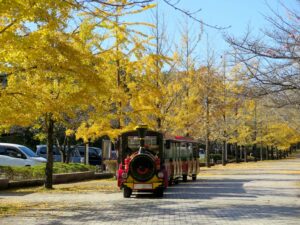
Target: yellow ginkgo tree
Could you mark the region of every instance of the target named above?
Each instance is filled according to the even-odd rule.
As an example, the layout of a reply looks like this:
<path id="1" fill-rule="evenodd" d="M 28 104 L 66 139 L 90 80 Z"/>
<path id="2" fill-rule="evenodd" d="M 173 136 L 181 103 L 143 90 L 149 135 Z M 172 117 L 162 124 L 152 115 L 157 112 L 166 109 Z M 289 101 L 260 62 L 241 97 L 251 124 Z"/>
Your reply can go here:
<path id="1" fill-rule="evenodd" d="M 138 109 L 132 99 L 138 99 L 137 91 L 139 90 L 142 74 L 144 70 L 145 44 L 146 46 L 151 38 L 139 31 L 136 26 L 152 26 L 150 24 L 139 22 L 130 22 L 126 20 L 126 16 L 142 13 L 144 11 L 155 6 L 151 4 L 144 7 L 136 7 L 129 1 L 114 0 L 109 2 L 109 6 L 104 4 L 95 5 L 92 9 L 92 13 L 88 13 L 84 15 L 85 27 L 86 33 L 89 33 L 91 37 L 90 44 L 95 56 L 98 60 L 94 67 L 101 71 L 109 90 L 107 98 L 103 99 L 96 95 L 91 102 L 91 109 L 88 114 L 89 119 L 81 124 L 76 133 L 77 138 L 82 138 L 86 141 L 95 139 L 100 136 L 107 135 L 113 139 L 117 137 L 122 132 L 128 129 L 132 129 L 138 121 L 137 115 L 145 105 L 138 105 Z"/>
<path id="2" fill-rule="evenodd" d="M 55 123 L 75 115 L 74 111 L 80 109 L 88 109 L 88 98 L 96 93 L 103 96 L 106 92 L 106 85 L 101 73 L 94 68 L 97 60 L 78 33 L 71 32 L 68 28 L 68 23 L 72 18 L 72 11 L 77 8 L 68 2 L 62 1 L 41 1 L 39 5 L 29 1 L 20 2 L 15 0 L 11 2 L 21 14 L 16 14 L 12 8 L 6 5 L 6 1 L 1 1 L 0 6 L 1 10 L 4 11 L 1 23 L 2 31 L 0 35 L 0 43 L 2 47 L 0 51 L 0 71 L 7 75 L 7 86 L 0 93 L 1 104 L 0 115 L 0 124 L 6 126 L 20 125 L 26 126 L 38 123 L 43 124 L 47 137 L 48 150 L 47 151 L 48 159 L 46 167 L 46 179 L 45 186 L 52 189 L 53 145 L 53 131 Z"/>

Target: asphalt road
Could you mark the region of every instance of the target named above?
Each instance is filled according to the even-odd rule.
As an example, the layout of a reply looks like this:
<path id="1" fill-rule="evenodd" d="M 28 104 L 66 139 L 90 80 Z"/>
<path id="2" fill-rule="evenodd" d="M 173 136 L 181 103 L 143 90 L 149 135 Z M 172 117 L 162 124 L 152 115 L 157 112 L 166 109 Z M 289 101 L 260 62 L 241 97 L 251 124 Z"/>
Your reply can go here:
<path id="1" fill-rule="evenodd" d="M 134 195 L 129 199 L 123 199 L 121 192 L 109 193 L 90 192 L 86 193 L 10 193 L 0 192 L 0 200 L 13 200 L 32 203 L 33 207 L 14 215 L 0 218 L 0 224 L 20 224 L 24 225 L 35 224 L 128 224 L 183 224 L 202 224 L 217 225 L 230 224 L 273 225 L 300 225 L 300 155 L 295 159 L 291 159 L 269 162 L 250 163 L 234 167 L 227 166 L 225 169 L 220 166 L 210 169 L 203 169 L 195 183 L 191 181 L 168 188 L 163 199 L 155 198 L 150 194 L 142 194 Z"/>

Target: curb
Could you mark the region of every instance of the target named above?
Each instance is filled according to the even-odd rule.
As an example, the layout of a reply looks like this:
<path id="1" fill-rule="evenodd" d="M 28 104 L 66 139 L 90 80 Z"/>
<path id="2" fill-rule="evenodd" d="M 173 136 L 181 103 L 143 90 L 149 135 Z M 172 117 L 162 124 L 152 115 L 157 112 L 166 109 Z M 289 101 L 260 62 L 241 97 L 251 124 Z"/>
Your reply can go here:
<path id="1" fill-rule="evenodd" d="M 8 187 L 9 180 L 7 179 L 0 179 L 0 190 L 7 189 Z"/>
<path id="2" fill-rule="evenodd" d="M 113 178 L 114 175 L 111 173 L 97 173 L 89 171 L 87 172 L 78 172 L 74 173 L 58 174 L 54 174 L 53 177 L 53 184 L 61 184 L 65 183 L 78 182 L 86 180 L 100 179 L 104 179 Z M 30 180 L 14 181 L 9 181 L 9 179 L 0 179 L 0 190 L 8 189 L 13 188 L 18 188 L 29 187 L 40 186 L 44 185 L 44 179 L 34 179 Z"/>

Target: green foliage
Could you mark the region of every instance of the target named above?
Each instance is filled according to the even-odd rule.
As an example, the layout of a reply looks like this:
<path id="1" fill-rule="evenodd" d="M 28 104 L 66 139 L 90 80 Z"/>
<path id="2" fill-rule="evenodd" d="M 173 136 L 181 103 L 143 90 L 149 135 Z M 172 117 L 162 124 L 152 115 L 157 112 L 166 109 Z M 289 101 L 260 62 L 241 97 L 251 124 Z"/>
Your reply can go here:
<path id="1" fill-rule="evenodd" d="M 57 162 L 59 163 L 54 163 L 54 168 L 53 166 L 54 172 L 54 174 L 65 173 L 76 172 L 93 171 L 95 170 L 95 167 L 90 165 L 88 165 L 77 163 L 68 163 L 70 164 L 63 163 Z"/>
<path id="2" fill-rule="evenodd" d="M 38 166 L 26 167 L 21 167 L 17 166 L 13 167 L 7 166 L 0 166 L 0 172 L 4 177 L 9 179 L 12 180 L 20 180 L 37 179 L 41 179 L 45 178 L 45 165 L 36 165 Z M 54 163 L 54 168 L 53 166 L 54 174 L 70 173 L 75 172 L 94 171 L 96 167 L 92 166 L 83 164 L 76 163 L 72 163 L 68 164 L 57 162 L 59 163 Z"/>

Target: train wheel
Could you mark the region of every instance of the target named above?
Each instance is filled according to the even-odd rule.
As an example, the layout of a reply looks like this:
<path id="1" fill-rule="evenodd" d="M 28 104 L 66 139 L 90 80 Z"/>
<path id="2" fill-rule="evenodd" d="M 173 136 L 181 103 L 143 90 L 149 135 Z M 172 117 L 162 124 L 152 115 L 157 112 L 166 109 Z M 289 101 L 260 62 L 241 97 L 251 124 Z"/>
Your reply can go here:
<path id="1" fill-rule="evenodd" d="M 155 189 L 154 193 L 156 197 L 163 197 L 164 192 L 163 188 L 158 188 L 156 189 Z"/>
<path id="2" fill-rule="evenodd" d="M 130 198 L 131 194 L 132 194 L 132 190 L 130 188 L 126 187 L 124 187 L 123 192 L 123 197 L 126 198 Z"/>
<path id="3" fill-rule="evenodd" d="M 197 177 L 197 175 L 192 175 L 192 180 L 195 181 L 196 181 Z"/>
<path id="4" fill-rule="evenodd" d="M 183 182 L 187 182 L 187 175 L 182 175 Z"/>

